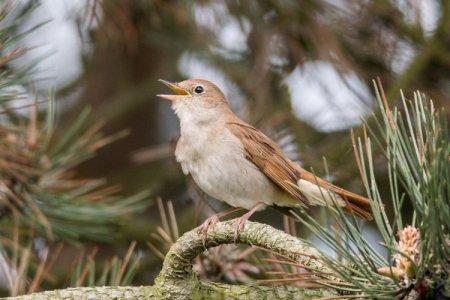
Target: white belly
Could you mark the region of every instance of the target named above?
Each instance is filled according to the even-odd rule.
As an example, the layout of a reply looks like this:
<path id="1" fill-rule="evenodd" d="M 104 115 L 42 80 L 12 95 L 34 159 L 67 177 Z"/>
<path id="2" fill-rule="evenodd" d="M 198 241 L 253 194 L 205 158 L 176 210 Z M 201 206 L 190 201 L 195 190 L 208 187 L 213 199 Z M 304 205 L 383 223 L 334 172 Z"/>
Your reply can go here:
<path id="1" fill-rule="evenodd" d="M 190 173 L 199 187 L 207 194 L 232 206 L 250 209 L 258 202 L 262 202 L 268 205 L 273 204 L 276 199 L 280 194 L 278 190 L 273 184 L 258 168 L 245 158 L 241 148 L 239 140 L 226 129 L 223 129 L 219 135 L 212 135 L 203 139 L 197 134 L 194 139 L 190 139 L 189 136 L 182 136 L 178 143 L 176 151 L 176 158 L 181 164 L 185 174 Z"/>

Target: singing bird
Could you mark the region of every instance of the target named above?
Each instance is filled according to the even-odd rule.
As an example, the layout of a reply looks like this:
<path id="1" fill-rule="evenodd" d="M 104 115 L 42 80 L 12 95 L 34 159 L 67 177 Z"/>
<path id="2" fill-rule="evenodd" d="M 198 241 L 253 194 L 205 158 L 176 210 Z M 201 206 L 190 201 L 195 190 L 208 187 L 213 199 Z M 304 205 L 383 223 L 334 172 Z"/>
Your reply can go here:
<path id="1" fill-rule="evenodd" d="M 254 212 L 270 206 L 282 210 L 302 206 L 306 207 L 336 203 L 345 211 L 367 220 L 371 219 L 370 203 L 368 199 L 333 185 L 309 172 L 288 158 L 274 141 L 257 129 L 238 118 L 231 110 L 228 102 L 222 91 L 214 84 L 206 80 L 198 79 L 189 79 L 177 83 L 159 80 L 170 88 L 175 94 L 157 96 L 169 101 L 180 122 L 181 136 L 178 141 L 175 152 L 176 159 L 181 165 L 184 174 L 191 174 L 196 183 L 204 192 L 212 197 L 225 202 L 235 208 L 243 208 L 249 211 L 235 221 L 236 235 L 242 229 L 245 223 Z M 217 222 L 220 215 L 216 214 L 207 219 L 201 226 L 201 230 L 207 232 L 209 226 Z"/>

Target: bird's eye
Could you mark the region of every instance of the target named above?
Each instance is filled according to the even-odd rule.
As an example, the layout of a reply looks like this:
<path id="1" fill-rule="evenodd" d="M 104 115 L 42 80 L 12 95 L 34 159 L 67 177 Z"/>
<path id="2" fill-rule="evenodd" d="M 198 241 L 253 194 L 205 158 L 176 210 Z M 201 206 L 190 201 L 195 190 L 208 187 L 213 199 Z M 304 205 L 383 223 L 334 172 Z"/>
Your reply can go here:
<path id="1" fill-rule="evenodd" d="M 205 89 L 201 86 L 196 86 L 194 90 L 196 94 L 201 94 L 204 90 Z"/>

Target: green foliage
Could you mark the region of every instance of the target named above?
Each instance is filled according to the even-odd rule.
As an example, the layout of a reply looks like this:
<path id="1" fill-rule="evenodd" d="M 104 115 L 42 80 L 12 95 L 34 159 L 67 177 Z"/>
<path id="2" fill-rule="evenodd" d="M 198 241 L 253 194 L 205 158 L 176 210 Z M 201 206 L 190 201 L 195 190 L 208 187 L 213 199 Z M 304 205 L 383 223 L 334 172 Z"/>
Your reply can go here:
<path id="1" fill-rule="evenodd" d="M 413 208 L 413 219 L 407 222 L 420 229 L 421 241 L 421 257 L 418 276 L 423 276 L 426 269 L 438 264 L 447 269 L 449 268 L 450 249 L 448 242 L 450 227 L 450 210 L 449 206 L 450 192 L 450 170 L 449 166 L 450 148 L 450 140 L 445 112 L 435 108 L 432 101 L 425 100 L 425 96 L 416 91 L 413 101 L 406 100 L 402 93 L 403 106 L 401 112 L 396 108 L 392 112 L 384 102 L 383 124 L 377 123 L 379 130 L 371 129 L 373 138 L 381 138 L 384 143 L 389 166 L 391 185 L 391 193 L 395 210 L 395 221 L 393 230 L 388 227 L 383 230 L 384 235 L 392 235 L 394 229 L 402 229 L 404 222 L 401 211 L 403 196 L 398 190 L 398 180 L 404 189 Z"/>
<path id="2" fill-rule="evenodd" d="M 104 138 L 100 132 L 103 122 L 92 123 L 89 119 L 89 110 L 85 109 L 68 128 L 55 130 L 55 102 L 52 98 L 44 102 L 46 109 L 42 110 L 37 101 L 27 100 L 28 116 L 19 113 L 17 109 L 8 108 L 6 101 L 22 99 L 23 95 L 13 92 L 15 86 L 26 83 L 27 75 L 33 68 L 34 63 L 18 68 L 9 68 L 6 63 L 24 53 L 25 49 L 14 48 L 16 42 L 42 25 L 35 26 L 24 32 L 17 33 L 19 24 L 37 7 L 31 2 L 19 10 L 15 8 L 12 22 L 1 30 L 0 36 L 2 71 L 0 75 L 1 84 L 0 93 L 3 100 L 3 113 L 0 117 L 0 177 L 1 191 L 0 204 L 5 228 L 11 218 L 19 220 L 19 223 L 27 227 L 35 227 L 41 233 L 50 238 L 56 237 L 74 240 L 82 238 L 101 240 L 109 240 L 113 238 L 120 220 L 125 215 L 142 210 L 148 203 L 144 201 L 148 193 L 143 192 L 127 198 L 115 195 L 118 187 L 105 187 L 102 179 L 82 179 L 73 177 L 77 166 L 93 157 L 98 149 L 123 136 L 124 132 Z M 2 7 L 2 21 L 7 22 L 8 12 L 15 7 L 8 0 Z"/>
<path id="3" fill-rule="evenodd" d="M 126 131 L 105 137 L 101 132 L 104 122 L 92 120 L 89 109 L 84 109 L 75 120 L 65 127 L 56 124 L 56 102 L 52 94 L 45 100 L 30 99 L 29 87 L 32 83 L 29 78 L 38 60 L 22 64 L 9 64 L 13 60 L 18 59 L 29 50 L 16 46 L 19 41 L 39 28 L 44 22 L 20 32 L 23 24 L 38 5 L 35 0 L 19 4 L 9 1 L 0 3 L 0 112 L 0 272 L 6 279 L 5 284 L 11 295 L 37 291 L 42 286 L 61 285 L 62 281 L 53 276 L 59 272 L 55 263 L 64 247 L 64 242 L 56 244 L 57 239 L 77 244 L 84 239 L 99 241 L 111 241 L 120 237 L 119 226 L 133 214 L 144 210 L 149 203 L 147 191 L 126 197 L 118 195 L 119 187 L 105 185 L 105 180 L 94 178 L 80 178 L 76 168 L 96 155 L 99 149 L 124 136 Z M 92 254 L 86 259 L 81 255 L 73 271 L 74 285 L 84 285 L 105 284 L 114 285 L 129 284 L 134 276 L 140 259 L 134 252 L 135 245 L 134 241 L 123 259 L 111 255 L 111 262 L 94 262 Z M 83 247 L 76 250 L 83 253 Z"/>
<path id="4" fill-rule="evenodd" d="M 402 94 L 402 108 L 391 110 L 380 86 L 375 86 L 381 113 L 381 117 L 375 117 L 375 122 L 368 121 L 366 125 L 371 135 L 366 134 L 354 142 L 356 158 L 368 196 L 372 201 L 372 207 L 375 223 L 382 237 L 382 243 L 388 251 L 387 259 L 377 252 L 364 236 L 364 228 L 355 218 L 344 215 L 339 207 L 330 210 L 333 218 L 332 224 L 337 224 L 337 228 L 321 224 L 303 210 L 297 218 L 329 247 L 341 260 L 322 253 L 320 259 L 336 272 L 336 280 L 329 286 L 347 293 L 355 293 L 366 297 L 389 298 L 408 294 L 412 291 L 437 297 L 450 294 L 447 276 L 449 268 L 450 254 L 449 233 L 450 226 L 449 187 L 450 171 L 448 159 L 450 155 L 450 142 L 445 114 L 435 109 L 432 101 L 427 100 L 418 92 L 414 94 L 414 100 L 406 100 Z M 384 154 L 389 172 L 389 182 L 390 196 L 394 209 L 394 217 L 390 220 L 386 213 L 374 171 L 373 140 Z M 412 220 L 406 220 L 404 212 L 405 201 L 409 202 L 414 210 Z"/>
<path id="5" fill-rule="evenodd" d="M 143 201 L 148 193 L 141 193 L 125 199 L 114 195 L 117 187 L 104 187 L 104 180 L 92 179 L 77 179 L 73 178 L 74 169 L 83 162 L 91 158 L 99 148 L 111 142 L 120 135 L 103 138 L 100 132 L 101 125 L 97 124 L 92 126 L 87 125 L 88 111 L 83 112 L 71 127 L 67 128 L 62 136 L 56 136 L 52 128 L 53 112 L 48 111 L 44 122 L 29 123 L 24 126 L 24 119 L 16 116 L 20 121 L 16 123 L 10 119 L 7 126 L 2 126 L 6 139 L 0 145 L 4 160 L 9 159 L 9 168 L 2 171 L 4 187 L 3 209 L 7 210 L 28 226 L 36 225 L 39 230 L 46 233 L 49 238 L 56 236 L 75 240 L 81 237 L 100 240 L 107 240 L 113 238 L 114 229 L 121 216 L 141 210 L 148 204 Z M 49 102 L 49 110 L 54 106 Z"/>
<path id="6" fill-rule="evenodd" d="M 28 63 L 12 68 L 7 64 L 25 54 L 28 49 L 17 46 L 17 43 L 47 23 L 44 22 L 37 24 L 21 32 L 20 27 L 27 19 L 34 10 L 38 7 L 39 3 L 35 1 L 24 1 L 20 7 L 12 1 L 3 1 L 0 5 L 0 104 L 4 104 L 7 100 L 16 100 L 25 96 L 19 87 L 23 87 L 28 83 L 27 79 L 27 75 L 33 71 L 36 64 L 39 60 L 32 61 Z"/>

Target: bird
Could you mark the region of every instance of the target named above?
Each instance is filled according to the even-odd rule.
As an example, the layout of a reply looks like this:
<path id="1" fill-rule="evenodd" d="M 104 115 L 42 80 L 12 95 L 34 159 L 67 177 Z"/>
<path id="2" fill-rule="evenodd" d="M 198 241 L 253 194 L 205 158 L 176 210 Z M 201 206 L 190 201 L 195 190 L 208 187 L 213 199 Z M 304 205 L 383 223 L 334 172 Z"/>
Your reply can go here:
<path id="1" fill-rule="evenodd" d="M 308 208 L 319 205 L 326 206 L 339 205 L 344 211 L 366 220 L 372 220 L 370 200 L 364 197 L 336 186 L 327 181 L 316 176 L 288 158 L 274 141 L 259 130 L 240 119 L 231 109 L 229 103 L 224 94 L 214 83 L 203 79 L 189 79 L 179 82 L 172 82 L 160 79 L 158 80 L 172 90 L 172 94 L 157 94 L 159 98 L 170 101 L 172 108 L 179 120 L 181 134 L 176 146 L 175 153 L 176 160 L 181 164 L 182 171 L 186 175 L 190 174 L 200 189 L 206 194 L 231 206 L 229 210 L 209 216 L 199 228 L 206 233 L 209 227 L 218 222 L 220 217 L 239 209 L 249 210 L 234 221 L 235 236 L 243 229 L 247 220 L 257 211 L 272 207 L 284 212 L 296 207 Z"/>

